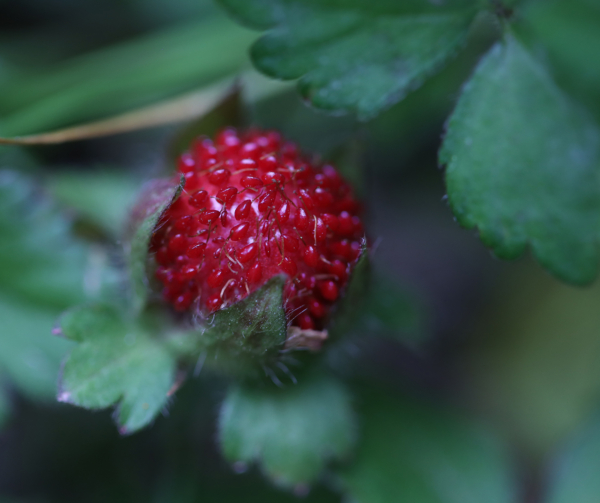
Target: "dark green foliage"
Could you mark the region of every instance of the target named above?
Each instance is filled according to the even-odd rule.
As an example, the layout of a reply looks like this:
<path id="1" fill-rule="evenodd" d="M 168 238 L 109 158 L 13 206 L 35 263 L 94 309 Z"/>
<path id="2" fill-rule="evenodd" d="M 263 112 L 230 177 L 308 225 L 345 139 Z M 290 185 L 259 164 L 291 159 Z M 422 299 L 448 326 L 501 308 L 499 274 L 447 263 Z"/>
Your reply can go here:
<path id="1" fill-rule="evenodd" d="M 598 417 L 595 417 L 593 422 L 578 435 L 564 446 L 560 456 L 556 460 L 550 473 L 549 484 L 550 485 L 547 503 L 593 503 L 597 500 L 600 493 L 600 481 L 597 476 L 597 468 L 600 461 L 600 429 L 598 423 Z"/>
<path id="2" fill-rule="evenodd" d="M 72 346 L 69 342 L 52 337 L 51 332 L 60 311 L 55 308 L 22 299 L 5 292 L 0 292 L 0 316 L 2 329 L 0 335 L 0 373 L 9 377 L 5 380 L 28 396 L 38 399 L 53 399 L 56 395 L 56 379 L 64 353 Z"/>
<path id="3" fill-rule="evenodd" d="M 0 172 L 0 231 L 2 238 L 0 245 L 0 284 L 5 288 L 16 292 L 32 300 L 59 307 L 64 307 L 81 301 L 86 295 L 82 272 L 86 269 L 89 251 L 83 244 L 72 237 L 71 230 L 71 223 L 64 212 L 27 178 L 15 172 L 5 170 Z"/>
<path id="4" fill-rule="evenodd" d="M 9 407 L 8 398 L 3 389 L 1 392 L 0 390 L 0 429 L 3 425 L 6 420 L 9 412 Z"/>
<path id="5" fill-rule="evenodd" d="M 356 436 L 356 422 L 347 391 L 341 383 L 330 377 L 319 375 L 303 375 L 297 384 L 279 388 L 272 384 L 260 386 L 243 385 L 233 387 L 229 392 L 222 406 L 219 418 L 219 437 L 224 456 L 231 462 L 251 463 L 257 461 L 264 473 L 278 485 L 289 486 L 314 483 L 320 475 L 327 460 L 347 458 L 354 444 Z"/>
<path id="6" fill-rule="evenodd" d="M 78 343 L 65 361 L 59 384 L 58 400 L 91 409 L 104 408 L 118 403 L 116 418 L 121 433 L 130 433 L 147 425 L 166 406 L 169 391 L 174 384 L 175 372 L 175 360 L 164 344 L 160 343 L 156 336 L 162 327 L 151 320 L 128 321 L 113 307 L 106 305 L 91 305 L 72 309 L 62 316 L 60 322 L 61 335 Z"/>
<path id="7" fill-rule="evenodd" d="M 514 503 L 516 494 L 507 454 L 493 438 L 468 421 L 439 407 L 434 408 L 411 399 L 395 397 L 370 390 L 363 392 L 360 411 L 362 420 L 361 439 L 354 462 L 350 466 L 339 471 L 340 483 L 356 503 L 418 502 L 423 503 Z"/>
<path id="8" fill-rule="evenodd" d="M 600 135 L 596 126 L 587 115 L 576 108 L 555 85 L 546 72 L 511 35 L 504 41 L 494 46 L 480 64 L 467 84 L 449 121 L 440 159 L 446 166 L 446 178 L 449 202 L 460 223 L 465 226 L 478 228 L 482 240 L 500 257 L 510 259 L 521 255 L 528 245 L 538 260 L 558 277 L 566 281 L 582 284 L 594 280 L 598 270 L 598 235 L 600 227 Z"/>
<path id="9" fill-rule="evenodd" d="M 598 28 L 600 21 L 600 4 L 594 0 L 553 0 L 530 2 L 524 5 L 522 23 L 517 27 L 531 39 L 533 46 L 543 54 L 553 65 L 554 74 L 558 82 L 586 104 L 595 115 L 596 119 L 600 119 L 600 60 L 597 56 L 600 49 L 600 32 Z"/>
<path id="10" fill-rule="evenodd" d="M 71 344 L 51 336 L 51 331 L 61 310 L 72 304 L 109 294 L 113 273 L 107 265 L 106 251 L 91 246 L 73 235 L 72 223 L 65 211 L 52 200 L 30 178 L 12 171 L 2 170 L 0 174 L 0 370 L 2 385 L 12 386 L 31 398 L 48 399 L 56 395 L 56 378 L 62 357 Z"/>
<path id="11" fill-rule="evenodd" d="M 135 12 L 136 26 L 107 35 L 97 51 L 69 47 L 69 26 L 61 48 L 45 48 L 44 29 L 21 50 L 7 21 L 0 19 L 0 135 L 25 134 L 101 118 L 165 100 L 223 79 L 231 83 L 242 68 L 259 91 L 217 93 L 206 101 L 220 106 L 182 130 L 33 149 L 30 159 L 11 152 L 10 164 L 39 170 L 45 190 L 12 171 L 0 171 L 0 501 L 22 501 L 291 502 L 311 488 L 305 502 L 390 503 L 516 503 L 528 496 L 536 503 L 592 503 L 598 499 L 597 469 L 600 457 L 597 422 L 558 449 L 557 444 L 597 403 L 597 289 L 579 290 L 527 275 L 506 290 L 494 287 L 505 266 L 490 259 L 467 233 L 459 234 L 441 200 L 443 190 L 434 163 L 444 116 L 456 100 L 439 160 L 446 168 L 448 201 L 460 224 L 476 230 L 498 257 L 513 259 L 528 249 L 556 277 L 574 284 L 590 283 L 597 275 L 600 222 L 599 131 L 591 116 L 600 117 L 599 3 L 595 0 L 445 0 L 218 0 L 241 23 L 265 32 L 250 50 L 256 68 L 275 79 L 296 80 L 304 101 L 343 119 L 324 118 L 283 92 L 263 117 L 253 96 L 267 96 L 274 87 L 244 70 L 247 45 L 257 36 L 207 9 L 201 18 L 170 26 L 157 18 L 173 16 L 183 0 L 109 2 L 111 26 Z M 388 262 L 366 248 L 330 320 L 321 353 L 292 351 L 282 299 L 285 277 L 276 277 L 244 300 L 205 318 L 165 307 L 154 288 L 149 241 L 165 210 L 185 188 L 181 180 L 151 182 L 132 216 L 126 239 L 122 239 L 127 210 L 139 179 L 158 174 L 125 170 L 130 160 L 152 171 L 162 160 L 167 174 L 172 160 L 195 136 L 229 125 L 255 124 L 279 129 L 297 144 L 341 146 L 330 158 L 367 199 L 365 207 L 381 205 L 379 194 L 399 198 L 404 215 L 384 207 L 388 221 L 369 234 L 370 243 L 392 244 Z M 120 438 L 106 413 L 92 414 L 67 405 L 41 406 L 36 402 L 54 396 L 61 363 L 58 400 L 90 409 L 111 409 L 123 435 L 142 429 L 168 410 L 173 416 L 132 437 Z M 393 106 L 445 65 L 449 69 L 372 125 L 357 124 Z M 483 412 L 506 437 L 515 456 L 471 419 Z M 122 172 L 62 171 L 65 165 L 111 163 L 121 158 Z M 99 12 L 101 3 L 81 0 L 81 6 L 52 0 L 46 10 Z M 407 275 L 433 309 L 427 312 L 393 277 Z M 22 22 L 37 34 L 43 1 L 24 0 L 35 15 Z M 445 402 L 465 404 L 471 418 L 447 410 Z M 425 189 L 438 208 L 414 203 Z M 408 388 L 413 395 L 430 395 L 428 404 L 399 392 Z M 447 219 L 431 225 L 437 210 Z M 502 298 L 490 306 L 488 291 Z M 258 480 L 258 470 L 277 488 Z M 557 451 L 553 470 L 543 471 Z"/>
<path id="12" fill-rule="evenodd" d="M 426 2 L 355 1 L 263 0 L 254 2 L 243 0 L 220 0 L 225 7 L 244 23 L 253 28 L 270 30 L 251 49 L 252 58 L 258 69 L 270 76 L 280 79 L 299 79 L 298 88 L 303 97 L 319 108 L 335 112 L 355 112 L 362 118 L 369 118 L 398 101 L 441 67 L 457 50 L 464 41 L 474 11 L 468 2 L 451 2 L 451 7 L 435 8 Z"/>
<path id="13" fill-rule="evenodd" d="M 197 21 L 142 37 L 65 62 L 57 68 L 22 77 L 16 76 L 3 83 L 3 91 L 0 95 L 0 137 L 36 133 L 66 125 L 122 112 L 191 90 L 237 71 L 245 60 L 244 46 L 252 39 L 252 34 L 222 17 L 213 17 L 209 22 Z M 202 50 L 201 47 L 213 47 L 219 50 Z"/>
<path id="14" fill-rule="evenodd" d="M 112 168 L 100 171 L 92 172 L 71 171 L 56 173 L 47 181 L 46 186 L 53 197 L 76 212 L 77 217 L 98 226 L 106 231 L 111 235 L 120 237 L 124 230 L 127 214 L 139 190 L 139 181 L 129 174 Z"/>
<path id="15" fill-rule="evenodd" d="M 407 345 L 417 347 L 431 335 L 430 330 L 426 325 L 424 308 L 415 297 L 414 293 L 402 288 L 380 274 L 375 273 L 370 278 L 368 294 L 364 301 L 364 312 L 362 316 L 362 325 L 364 333 L 388 337 L 395 339 Z"/>

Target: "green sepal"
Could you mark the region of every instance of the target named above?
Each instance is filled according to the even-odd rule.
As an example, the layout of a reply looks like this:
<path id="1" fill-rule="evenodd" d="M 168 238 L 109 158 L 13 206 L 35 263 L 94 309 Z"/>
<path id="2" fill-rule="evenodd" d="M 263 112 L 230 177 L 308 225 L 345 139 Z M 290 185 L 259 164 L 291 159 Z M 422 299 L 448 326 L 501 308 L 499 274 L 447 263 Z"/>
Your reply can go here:
<path id="1" fill-rule="evenodd" d="M 58 400 L 90 409 L 102 409 L 117 404 L 115 418 L 122 434 L 131 433 L 149 424 L 167 404 L 169 392 L 175 381 L 176 359 L 161 338 L 162 325 L 147 315 L 130 321 L 116 307 L 105 304 L 93 304 L 73 308 L 62 315 L 55 333 L 78 343 L 65 360 L 59 382 Z"/>
<path id="2" fill-rule="evenodd" d="M 321 374 L 303 376 L 296 385 L 279 388 L 270 383 L 236 385 L 231 387 L 221 409 L 219 417 L 219 439 L 224 456 L 231 462 L 249 464 L 257 461 L 265 475 L 278 485 L 290 487 L 314 483 L 321 474 L 329 461 L 345 459 L 351 452 L 356 439 L 357 425 L 349 394 L 343 384 L 330 376 Z"/>
<path id="3" fill-rule="evenodd" d="M 335 306 L 330 320 L 328 324 L 327 329 L 331 338 L 337 338 L 353 330 L 361 316 L 365 308 L 368 291 L 371 267 L 366 239 L 363 239 L 361 246 L 361 252 L 357 262 L 352 271 L 348 284 L 342 293 L 343 295 Z"/>
<path id="4" fill-rule="evenodd" d="M 179 196 L 184 186 L 184 176 L 177 178 L 150 180 L 143 189 L 131 214 L 126 234 L 125 249 L 131 282 L 132 296 L 132 305 L 134 312 L 140 312 L 146 304 L 150 291 L 150 287 L 147 272 L 150 241 L 153 233 L 163 214 Z"/>
<path id="5" fill-rule="evenodd" d="M 206 358 L 206 365 L 220 372 L 241 376 L 259 375 L 263 373 L 263 367 L 276 361 L 285 343 L 287 334 L 287 325 L 285 311 L 283 305 L 283 292 L 286 276 L 280 275 L 272 278 L 263 286 L 243 300 L 229 307 L 218 311 L 204 320 L 198 321 L 198 327 L 187 335 L 188 341 L 179 343 L 181 347 L 194 350 L 190 356 Z"/>

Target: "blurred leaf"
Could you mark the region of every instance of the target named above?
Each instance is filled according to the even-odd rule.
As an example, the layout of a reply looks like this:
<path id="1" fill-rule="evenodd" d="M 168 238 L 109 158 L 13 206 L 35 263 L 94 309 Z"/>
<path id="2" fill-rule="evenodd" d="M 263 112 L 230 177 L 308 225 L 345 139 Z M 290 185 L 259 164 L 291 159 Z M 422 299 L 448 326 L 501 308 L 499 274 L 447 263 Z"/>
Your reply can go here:
<path id="1" fill-rule="evenodd" d="M 79 140 L 102 137 L 156 127 L 198 118 L 203 116 L 217 104 L 229 95 L 229 87 L 234 80 L 226 79 L 194 92 L 181 95 L 104 119 L 76 125 L 69 127 L 30 135 L 11 137 L 0 137 L 0 145 L 46 145 L 59 144 Z"/>
<path id="2" fill-rule="evenodd" d="M 47 180 L 46 187 L 55 199 L 72 208 L 80 215 L 90 220 L 117 235 L 122 232 L 127 213 L 133 203 L 139 188 L 139 182 L 129 175 L 120 171 L 109 169 L 102 169 L 89 172 L 76 171 L 56 172 Z"/>
<path id="3" fill-rule="evenodd" d="M 143 308 L 149 293 L 148 279 L 146 270 L 151 236 L 162 215 L 177 198 L 183 189 L 185 179 L 181 177 L 178 181 L 176 178 L 151 180 L 143 188 L 131 213 L 127 233 L 129 240 L 126 244 L 126 252 L 132 285 L 133 303 L 134 310 L 138 311 Z"/>
<path id="4" fill-rule="evenodd" d="M 365 145 L 361 140 L 354 138 L 335 150 L 327 157 L 328 161 L 332 163 L 350 184 L 355 194 L 359 197 L 363 197 L 365 188 L 364 169 L 364 163 Z"/>
<path id="5" fill-rule="evenodd" d="M 403 289 L 380 274 L 374 274 L 371 279 L 363 321 L 365 331 L 371 334 L 389 337 L 411 346 L 415 346 L 424 341 L 430 333 L 425 324 L 425 316 L 424 309 L 411 293 Z"/>
<path id="6" fill-rule="evenodd" d="M 52 337 L 51 332 L 59 313 L 57 309 L 37 305 L 18 299 L 10 293 L 0 290 L 0 374 L 5 374 L 10 378 L 10 382 L 29 397 L 37 399 L 49 399 L 55 396 L 56 388 L 56 377 L 59 371 L 61 360 L 71 344 L 67 341 Z"/>
<path id="7" fill-rule="evenodd" d="M 597 416 L 594 422 L 565 446 L 555 464 L 552 476 L 548 478 L 549 488 L 547 494 L 546 503 L 596 503 L 600 492 L 600 480 L 598 476 L 598 467 L 600 463 L 600 423 Z"/>
<path id="8" fill-rule="evenodd" d="M 399 399 L 370 390 L 363 393 L 362 408 L 363 428 L 356 458 L 350 466 L 339 471 L 340 482 L 355 503 L 395 503 L 400 502 L 423 503 L 515 503 L 516 499 L 515 483 L 511 478 L 511 469 L 506 454 L 491 437 L 469 422 L 442 409 L 431 407 L 406 398 Z"/>
<path id="9" fill-rule="evenodd" d="M 215 16 L 202 21 L 175 27 L 165 31 L 149 35 L 76 58 L 44 73 L 27 75 L 5 82 L 0 97 L 0 132 L 4 137 L 37 132 L 91 119 L 104 117 L 170 97 L 207 84 L 237 71 L 243 66 L 246 57 L 245 48 L 253 35 L 220 16 Z"/>
<path id="10" fill-rule="evenodd" d="M 3 289 L 11 290 L 31 300 L 50 306 L 63 307 L 80 302 L 87 296 L 94 297 L 102 293 L 105 268 L 104 257 L 101 251 L 88 248 L 71 235 L 71 223 L 52 201 L 33 185 L 30 179 L 10 171 L 0 171 L 0 233 L 3 238 L 0 244 L 0 284 Z"/>
<path id="11" fill-rule="evenodd" d="M 522 15 L 533 35 L 533 47 L 537 48 L 540 42 L 546 48 L 551 61 L 557 72 L 558 81 L 574 92 L 594 110 L 597 118 L 600 118 L 600 60 L 597 56 L 600 50 L 600 4 L 592 0 L 547 0 L 527 3 Z"/>
<path id="12" fill-rule="evenodd" d="M 327 461 L 348 456 L 354 444 L 356 426 L 348 392 L 338 381 L 326 376 L 306 376 L 306 380 L 301 379 L 298 384 L 284 389 L 271 386 L 262 388 L 243 385 L 233 387 L 223 403 L 219 419 L 219 437 L 225 457 L 232 462 L 250 463 L 257 460 L 266 475 L 279 485 L 290 486 L 313 483 L 319 476 Z"/>
<path id="13" fill-rule="evenodd" d="M 191 143 L 195 138 L 202 135 L 214 138 L 219 130 L 226 127 L 243 127 L 244 117 L 241 95 L 243 81 L 237 83 L 219 102 L 215 104 L 207 114 L 204 114 L 182 128 L 177 132 L 169 147 L 170 160 L 173 160 L 184 152 L 188 150 Z"/>
<path id="14" fill-rule="evenodd" d="M 267 34 L 253 45 L 250 53 L 257 68 L 269 76 L 283 80 L 299 79 L 298 88 L 303 96 L 318 108 L 338 112 L 355 112 L 363 119 L 370 118 L 401 99 L 442 66 L 454 54 L 465 40 L 469 24 L 473 16 L 473 2 L 459 0 L 442 7 L 418 0 L 410 2 L 351 0 L 291 0 L 219 0 L 240 21 L 255 29 L 268 30 Z"/>
<path id="15" fill-rule="evenodd" d="M 10 406 L 8 398 L 4 389 L 0 389 L 0 431 L 5 423 L 8 417 L 10 410 Z"/>
<path id="16" fill-rule="evenodd" d="M 496 44 L 485 57 L 466 86 L 449 121 L 447 133 L 439 159 L 445 165 L 449 202 L 460 223 L 467 228 L 477 227 L 483 242 L 492 248 L 499 257 L 510 259 L 521 255 L 529 243 L 533 253 L 540 263 L 562 280 L 582 284 L 592 281 L 598 272 L 598 231 L 600 227 L 600 178 L 598 150 L 600 139 L 598 130 L 591 120 L 574 107 L 554 84 L 543 68 L 529 55 L 513 37 L 508 36 L 505 42 Z"/>
<path id="17" fill-rule="evenodd" d="M 598 336 L 600 324 L 600 281 L 586 289 L 576 288 L 557 282 L 529 260 L 521 260 L 515 264 L 507 265 L 494 292 L 487 302 L 469 340 L 469 346 L 458 366 L 466 374 L 463 380 L 476 407 L 484 411 L 514 439 L 514 444 L 531 459 L 544 462 L 557 446 L 581 424 L 597 406 L 600 389 L 600 340 Z"/>
<path id="18" fill-rule="evenodd" d="M 65 361 L 59 385 L 58 400 L 91 409 L 104 408 L 118 403 L 116 416 L 121 434 L 131 433 L 149 424 L 166 404 L 168 399 L 167 394 L 174 384 L 176 363 L 172 355 L 150 333 L 150 321 L 142 319 L 129 322 L 123 319 L 116 309 L 105 305 L 93 305 L 75 308 L 65 313 L 60 320 L 61 335 L 79 343 L 71 352 Z M 161 327 L 152 327 L 155 332 Z"/>

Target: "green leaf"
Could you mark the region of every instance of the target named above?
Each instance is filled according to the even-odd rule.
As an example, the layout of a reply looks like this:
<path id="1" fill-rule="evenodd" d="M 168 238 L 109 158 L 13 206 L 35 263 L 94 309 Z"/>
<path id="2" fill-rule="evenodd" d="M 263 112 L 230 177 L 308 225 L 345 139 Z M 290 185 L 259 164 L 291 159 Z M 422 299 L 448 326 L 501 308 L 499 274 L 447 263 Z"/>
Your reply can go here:
<path id="1" fill-rule="evenodd" d="M 216 312 L 207 325 L 201 328 L 198 337 L 200 351 L 206 351 L 208 355 L 207 364 L 234 374 L 255 373 L 261 366 L 273 363 L 285 343 L 287 332 L 287 325 L 283 302 L 283 288 L 286 280 L 285 276 L 276 276 L 268 281 L 265 285 L 241 301 L 228 308 Z"/>
<path id="2" fill-rule="evenodd" d="M 427 503 L 513 503 L 516 499 L 515 482 L 511 477 L 511 467 L 505 451 L 497 442 L 481 429 L 443 409 L 434 408 L 406 398 L 398 398 L 368 389 L 364 391 L 362 399 L 363 407 L 361 413 L 363 424 L 360 443 L 353 464 L 339 471 L 339 479 L 342 487 L 351 497 L 352 503 L 395 503 L 400 502 Z"/>
<path id="3" fill-rule="evenodd" d="M 54 198 L 74 209 L 79 215 L 108 230 L 114 235 L 118 235 L 122 232 L 127 213 L 133 203 L 140 184 L 129 175 L 113 169 L 103 169 L 99 171 L 87 172 L 77 171 L 59 172 L 54 174 L 48 179 L 46 186 Z"/>
<path id="4" fill-rule="evenodd" d="M 388 0 L 254 0 L 219 0 L 233 15 L 252 28 L 269 30 L 251 49 L 252 59 L 259 70 L 270 76 L 283 80 L 299 79 L 298 88 L 302 95 L 318 108 L 338 112 L 355 112 L 363 119 L 369 118 L 398 101 L 441 67 L 458 49 L 465 39 L 469 24 L 473 16 L 472 1 L 455 1 L 448 7 L 422 1 L 400 2 Z"/>
<path id="5" fill-rule="evenodd" d="M 504 42 L 496 44 L 484 58 L 466 86 L 450 119 L 440 158 L 441 163 L 446 164 L 447 187 L 450 205 L 460 223 L 467 228 L 477 227 L 483 242 L 492 248 L 499 257 L 510 259 L 521 255 L 528 244 L 539 262 L 559 278 L 572 283 L 582 284 L 592 281 L 598 272 L 598 232 L 600 228 L 600 165 L 598 155 L 600 137 L 597 127 L 562 94 L 545 71 L 511 35 Z"/>
<path id="6" fill-rule="evenodd" d="M 60 208 L 33 185 L 30 179 L 11 171 L 0 170 L 0 234 L 3 238 L 0 244 L 0 287 L 14 292 L 30 300 L 60 308 L 80 302 L 84 297 L 95 297 L 102 293 L 106 258 L 102 250 L 88 247 L 73 237 L 70 222 Z"/>
<path id="7" fill-rule="evenodd" d="M 58 309 L 29 302 L 19 298 L 12 293 L 0 290 L 0 317 L 2 329 L 0 331 L 0 374 L 7 376 L 12 384 L 29 397 L 35 399 L 52 399 L 56 394 L 56 377 L 59 371 L 61 360 L 72 345 L 67 341 L 50 336 L 59 313 Z"/>
<path id="8" fill-rule="evenodd" d="M 597 475 L 600 461 L 600 422 L 597 416 L 591 425 L 590 425 L 568 444 L 555 464 L 552 476 L 548 478 L 549 486 L 546 503 L 595 503 L 600 493 L 600 481 Z"/>
<path id="9" fill-rule="evenodd" d="M 56 379 L 62 358 L 72 344 L 51 336 L 56 319 L 64 308 L 73 303 L 107 294 L 108 279 L 113 279 L 114 270 L 108 269 L 106 252 L 96 246 L 89 246 L 73 237 L 70 221 L 55 203 L 46 196 L 29 178 L 11 171 L 0 171 L 0 233 L 3 238 L 0 244 L 0 316 L 2 328 L 0 332 L 0 373 L 22 393 L 33 399 L 48 399 L 55 396 Z"/>
<path id="10" fill-rule="evenodd" d="M 0 389 L 0 430 L 1 430 L 8 418 L 10 411 L 10 406 L 8 398 L 4 389 Z"/>
<path id="11" fill-rule="evenodd" d="M 3 91 L 0 97 L 0 132 L 2 136 L 22 135 L 108 116 L 142 106 L 192 90 L 238 71 L 246 60 L 245 49 L 253 34 L 220 16 L 212 16 L 205 20 L 177 26 L 163 32 L 155 33 L 76 58 L 48 71 L 12 79 L 3 83 Z"/>
<path id="12" fill-rule="evenodd" d="M 151 236 L 162 215 L 177 198 L 183 189 L 185 179 L 181 177 L 178 181 L 177 178 L 152 180 L 143 188 L 136 205 L 132 210 L 127 232 L 129 239 L 126 243 L 126 253 L 132 286 L 133 298 L 132 302 L 134 310 L 139 311 L 144 307 L 149 293 L 147 270 L 148 255 Z"/>
<path id="13" fill-rule="evenodd" d="M 289 388 L 239 386 L 233 387 L 222 405 L 219 421 L 219 439 L 225 456 L 229 461 L 247 463 L 258 461 L 265 474 L 279 485 L 290 486 L 313 483 L 323 470 L 327 461 L 344 458 L 349 454 L 354 444 L 356 429 L 355 419 L 347 390 L 330 376 L 310 376 Z"/>
<path id="14" fill-rule="evenodd" d="M 75 308 L 63 314 L 60 324 L 61 334 L 78 343 L 66 359 L 60 381 L 58 400 L 91 409 L 106 408 L 118 402 L 116 417 L 121 434 L 131 433 L 149 424 L 167 403 L 168 393 L 174 382 L 176 363 L 174 358 L 150 331 L 159 329 L 144 319 L 126 321 L 115 308 L 105 305 L 92 305 Z"/>
<path id="15" fill-rule="evenodd" d="M 530 30 L 537 50 L 541 41 L 546 50 L 546 54 L 553 65 L 558 82 L 573 92 L 595 112 L 596 118 L 600 119 L 600 58 L 596 57 L 600 49 L 600 32 L 598 28 L 600 21 L 600 4 L 592 0 L 553 0 L 541 2 L 527 2 L 520 16 L 527 22 L 524 26 Z"/>

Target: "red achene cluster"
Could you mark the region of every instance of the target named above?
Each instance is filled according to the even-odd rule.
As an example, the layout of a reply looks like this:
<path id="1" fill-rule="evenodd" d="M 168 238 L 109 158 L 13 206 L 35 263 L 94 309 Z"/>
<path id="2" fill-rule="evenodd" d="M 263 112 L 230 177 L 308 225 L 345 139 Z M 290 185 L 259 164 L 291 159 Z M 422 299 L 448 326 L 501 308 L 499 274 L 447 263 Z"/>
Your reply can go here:
<path id="1" fill-rule="evenodd" d="M 178 171 L 186 177 L 183 192 L 163 215 L 150 243 L 158 266 L 155 275 L 164 287 L 162 297 L 180 311 L 194 309 L 205 315 L 242 300 L 272 277 L 283 273 L 289 277 L 284 290 L 284 302 L 289 324 L 305 329 L 322 329 L 332 306 L 339 297 L 360 254 L 363 226 L 358 215 L 360 208 L 348 184 L 331 165 L 314 162 L 301 154 L 295 144 L 284 140 L 278 132 L 253 130 L 241 135 L 233 129 L 225 129 L 218 133 L 214 141 L 206 137 L 198 138 L 178 160 Z"/>

